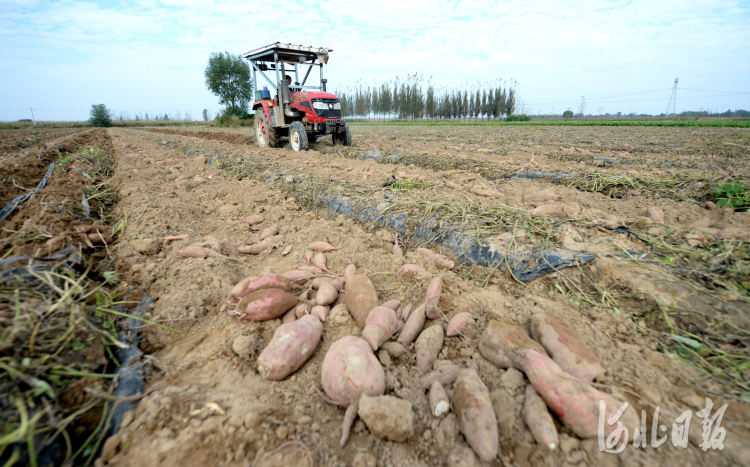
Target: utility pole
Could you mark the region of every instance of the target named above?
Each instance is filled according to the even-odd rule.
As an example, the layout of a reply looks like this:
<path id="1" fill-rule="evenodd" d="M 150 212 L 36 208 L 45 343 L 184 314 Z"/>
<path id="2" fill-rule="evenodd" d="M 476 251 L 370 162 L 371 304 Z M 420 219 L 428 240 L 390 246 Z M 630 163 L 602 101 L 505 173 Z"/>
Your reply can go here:
<path id="1" fill-rule="evenodd" d="M 30 107 L 32 117 L 32 121 L 33 121 L 35 128 L 36 126 L 35 118 L 33 112 L 33 108 Z"/>
<path id="2" fill-rule="evenodd" d="M 676 108 L 676 95 L 678 84 L 678 77 L 677 77 L 674 82 L 673 90 L 667 107 L 666 116 L 668 117 L 670 113 L 670 106 L 672 109 L 672 115 L 674 116 L 676 112 L 675 110 Z"/>

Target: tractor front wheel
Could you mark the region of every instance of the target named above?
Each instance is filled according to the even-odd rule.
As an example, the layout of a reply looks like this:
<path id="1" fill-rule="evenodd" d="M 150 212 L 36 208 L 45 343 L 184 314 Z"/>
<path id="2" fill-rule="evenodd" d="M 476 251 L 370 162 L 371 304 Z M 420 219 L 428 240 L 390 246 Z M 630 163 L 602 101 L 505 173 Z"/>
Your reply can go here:
<path id="1" fill-rule="evenodd" d="M 291 149 L 296 152 L 304 151 L 308 151 L 308 140 L 307 131 L 300 121 L 296 121 L 291 123 L 289 130 L 289 144 Z"/>
<path id="2" fill-rule="evenodd" d="M 265 111 L 261 106 L 256 110 L 254 122 L 257 144 L 261 147 L 271 147 L 273 148 L 278 147 L 279 137 L 275 129 L 269 124 Z"/>
<path id="3" fill-rule="evenodd" d="M 352 138 L 350 128 L 348 124 L 349 123 L 345 123 L 345 131 L 340 133 L 333 133 L 332 136 L 334 146 L 337 145 L 352 146 Z"/>

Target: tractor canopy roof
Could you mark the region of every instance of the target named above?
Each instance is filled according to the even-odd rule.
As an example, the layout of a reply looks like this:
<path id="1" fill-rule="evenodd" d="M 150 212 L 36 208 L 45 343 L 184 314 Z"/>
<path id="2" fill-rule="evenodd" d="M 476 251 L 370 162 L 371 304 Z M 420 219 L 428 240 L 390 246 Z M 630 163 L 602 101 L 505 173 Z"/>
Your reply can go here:
<path id="1" fill-rule="evenodd" d="M 317 60 L 322 64 L 327 64 L 328 60 L 328 54 L 333 51 L 332 49 L 280 43 L 276 42 L 247 52 L 243 54 L 243 58 L 257 62 L 271 62 L 282 61 L 286 63 L 297 64 L 312 64 Z"/>

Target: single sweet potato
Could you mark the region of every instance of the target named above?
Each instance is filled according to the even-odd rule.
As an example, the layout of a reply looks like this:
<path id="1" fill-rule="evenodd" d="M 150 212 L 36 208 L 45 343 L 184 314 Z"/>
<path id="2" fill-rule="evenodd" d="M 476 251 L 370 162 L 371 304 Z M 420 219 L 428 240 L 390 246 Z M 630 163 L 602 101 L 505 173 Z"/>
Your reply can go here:
<path id="1" fill-rule="evenodd" d="M 237 306 L 236 310 L 242 318 L 255 321 L 262 321 L 276 318 L 282 315 L 297 304 L 297 297 L 287 292 L 280 289 L 262 289 L 246 296 L 242 298 Z"/>
<path id="2" fill-rule="evenodd" d="M 401 315 L 401 319 L 404 323 L 407 320 L 413 308 L 413 303 L 409 303 L 402 310 Z"/>
<path id="3" fill-rule="evenodd" d="M 275 245 L 282 242 L 284 238 L 284 235 L 273 235 L 263 240 L 263 242 L 268 243 L 274 244 Z"/>
<path id="4" fill-rule="evenodd" d="M 336 250 L 343 248 L 341 247 L 334 247 L 329 244 L 330 243 L 324 242 L 314 242 L 309 244 L 309 248 L 314 251 L 324 252 L 328 252 Z"/>
<path id="5" fill-rule="evenodd" d="M 435 417 L 441 417 L 442 415 L 450 410 L 450 403 L 446 391 L 440 382 L 436 379 L 432 384 L 429 391 L 429 400 L 432 413 Z"/>
<path id="6" fill-rule="evenodd" d="M 269 237 L 276 235 L 279 231 L 279 226 L 275 225 L 265 229 L 261 234 L 260 239 L 261 241 L 264 240 Z"/>
<path id="7" fill-rule="evenodd" d="M 401 331 L 397 340 L 403 347 L 408 347 L 417 337 L 422 330 L 423 327 L 426 320 L 424 305 L 420 305 L 410 314 L 404 326 Z"/>
<path id="8" fill-rule="evenodd" d="M 347 280 L 356 274 L 356 266 L 353 264 L 349 264 L 346 268 L 344 272 L 344 278 Z"/>
<path id="9" fill-rule="evenodd" d="M 326 265 L 327 261 L 325 256 L 323 253 L 319 253 L 314 256 L 313 261 L 314 266 L 326 272 L 330 272 L 327 267 Z"/>
<path id="10" fill-rule="evenodd" d="M 417 362 L 417 367 L 422 374 L 429 372 L 432 368 L 432 366 L 442 348 L 444 341 L 444 331 L 441 325 L 436 324 L 421 332 L 415 343 L 416 358 Z"/>
<path id="11" fill-rule="evenodd" d="M 468 326 L 469 323 L 473 322 L 474 316 L 470 313 L 466 312 L 462 312 L 452 317 L 449 322 L 446 332 L 446 336 L 450 337 L 458 335 L 463 333 L 464 329 Z"/>
<path id="12" fill-rule="evenodd" d="M 551 416 L 544 401 L 531 384 L 526 386 L 524 405 L 522 410 L 524 419 L 532 434 L 537 443 L 550 449 L 554 450 L 559 443 L 558 438 L 558 434 Z"/>
<path id="13" fill-rule="evenodd" d="M 468 443 L 480 459 L 485 462 L 493 461 L 498 453 L 499 445 L 497 421 L 488 390 L 474 369 L 462 369 L 455 384 L 453 395 L 454 411 L 458 417 L 461 430 Z"/>
<path id="14" fill-rule="evenodd" d="M 530 349 L 534 350 L 541 354 L 546 355 L 546 353 L 542 347 L 528 336 L 524 329 L 518 326 L 507 323 L 502 323 L 495 320 L 491 320 L 480 339 L 479 346 L 479 350 L 482 356 L 491 362 L 502 368 L 507 368 L 511 366 L 526 373 L 525 349 Z"/>
<path id="15" fill-rule="evenodd" d="M 443 387 L 448 387 L 452 386 L 458 377 L 460 369 L 458 365 L 451 363 L 442 363 L 435 370 L 431 371 L 423 376 L 420 381 L 423 388 L 426 389 L 430 388 L 434 381 L 439 381 Z"/>
<path id="16" fill-rule="evenodd" d="M 325 321 L 327 315 L 330 308 L 329 306 L 317 305 L 310 310 L 310 314 L 316 316 L 321 320 L 319 321 Z"/>
<path id="17" fill-rule="evenodd" d="M 93 243 L 104 243 L 109 244 L 113 242 L 113 238 L 109 235 L 105 233 L 93 232 L 88 234 L 89 240 Z"/>
<path id="18" fill-rule="evenodd" d="M 584 342 L 582 337 L 566 322 L 548 315 L 538 314 L 532 318 L 531 329 L 531 336 L 542 345 L 553 360 L 566 372 L 580 379 L 590 381 L 594 379 L 602 370 L 598 360 L 591 350 Z"/>
<path id="19" fill-rule="evenodd" d="M 396 311 L 400 305 L 401 304 L 401 300 L 395 299 L 384 302 L 381 306 L 386 307 L 391 309 L 394 311 Z"/>
<path id="20" fill-rule="evenodd" d="M 264 217 L 261 215 L 253 215 L 246 217 L 242 222 L 247 224 L 251 226 L 254 225 L 260 224 L 264 221 Z"/>
<path id="21" fill-rule="evenodd" d="M 347 280 L 346 285 L 346 304 L 350 313 L 360 327 L 365 327 L 367 316 L 372 309 L 377 306 L 378 298 L 377 293 L 371 281 L 366 275 L 356 274 Z"/>
<path id="22" fill-rule="evenodd" d="M 366 319 L 366 323 L 362 333 L 362 338 L 369 343 L 373 350 L 377 350 L 381 344 L 388 340 L 397 330 L 399 322 L 393 309 L 383 306 L 377 306 L 371 310 Z"/>
<path id="23" fill-rule="evenodd" d="M 297 269 L 304 271 L 310 272 L 317 275 L 322 274 L 323 274 L 324 271 L 314 266 L 301 266 Z"/>
<path id="24" fill-rule="evenodd" d="M 438 306 L 441 290 L 443 273 L 431 280 L 430 284 L 428 285 L 425 303 L 425 309 L 426 317 L 430 319 L 437 319 L 440 315 Z"/>
<path id="25" fill-rule="evenodd" d="M 279 274 L 267 273 L 252 276 L 244 279 L 234 286 L 231 293 L 233 298 L 238 300 L 245 296 L 262 289 L 273 288 L 289 291 L 297 288 L 287 278 Z"/>
<path id="26" fill-rule="evenodd" d="M 319 319 L 313 315 L 307 315 L 294 322 L 283 324 L 276 329 L 270 342 L 260 355 L 258 359 L 258 370 L 262 377 L 271 380 L 281 380 L 295 372 L 305 363 L 315 350 L 322 335 L 323 327 Z"/>
<path id="27" fill-rule="evenodd" d="M 342 428 L 342 436 L 339 445 L 344 446 L 348 438 L 350 429 L 357 413 L 359 399 L 365 394 L 371 396 L 383 395 L 385 388 L 385 376 L 382 366 L 374 354 L 369 344 L 363 339 L 353 336 L 346 336 L 333 343 L 329 349 L 323 361 L 321 372 L 322 385 L 325 392 L 332 401 L 347 408 Z"/>
<path id="28" fill-rule="evenodd" d="M 455 266 L 454 262 L 442 255 L 425 248 L 418 248 L 417 251 L 418 252 L 427 258 L 432 260 L 437 268 L 444 268 L 451 269 Z"/>
<path id="29" fill-rule="evenodd" d="M 315 299 L 318 305 L 328 305 L 333 304 L 336 300 L 338 295 L 338 291 L 334 285 L 329 282 L 323 282 L 320 286 L 316 295 Z"/>
<path id="30" fill-rule="evenodd" d="M 307 250 L 305 254 L 305 257 L 307 261 L 308 266 L 309 265 L 313 258 L 314 252 L 311 250 Z"/>
<path id="31" fill-rule="evenodd" d="M 296 321 L 297 317 L 296 314 L 296 310 L 293 306 L 293 308 L 286 312 L 282 317 L 282 324 L 285 324 L 290 323 Z"/>
<path id="32" fill-rule="evenodd" d="M 291 282 L 298 285 L 304 285 L 309 279 L 313 278 L 316 274 L 308 271 L 298 270 L 294 270 L 283 273 L 282 276 L 286 278 Z"/>
<path id="33" fill-rule="evenodd" d="M 391 358 L 397 358 L 404 354 L 406 350 L 402 345 L 397 342 L 393 341 L 389 341 L 381 344 L 380 348 L 386 351 Z"/>
<path id="34" fill-rule="evenodd" d="M 404 256 L 403 251 L 398 243 L 395 243 L 393 246 L 392 250 L 392 254 L 400 258 L 403 258 Z"/>
<path id="35" fill-rule="evenodd" d="M 296 307 L 295 308 L 295 316 L 299 319 L 308 314 L 310 314 L 311 310 L 311 307 L 309 303 L 304 301 L 299 303 L 298 303 Z"/>
<path id="36" fill-rule="evenodd" d="M 236 248 L 237 252 L 248 254 L 253 254 L 257 255 L 269 248 L 273 248 L 275 244 L 267 242 L 260 243 Z"/>
<path id="37" fill-rule="evenodd" d="M 524 349 L 526 374 L 533 386 L 548 406 L 568 428 L 581 438 L 597 438 L 598 432 L 600 401 L 605 404 L 605 420 L 609 420 L 624 403 L 611 395 L 597 390 L 586 383 L 574 380 L 572 376 L 567 374 L 549 357 L 532 349 Z M 641 426 L 635 408 L 629 406 L 618 420 L 632 433 L 635 428 Z M 604 429 L 606 437 L 618 426 L 605 423 Z"/>

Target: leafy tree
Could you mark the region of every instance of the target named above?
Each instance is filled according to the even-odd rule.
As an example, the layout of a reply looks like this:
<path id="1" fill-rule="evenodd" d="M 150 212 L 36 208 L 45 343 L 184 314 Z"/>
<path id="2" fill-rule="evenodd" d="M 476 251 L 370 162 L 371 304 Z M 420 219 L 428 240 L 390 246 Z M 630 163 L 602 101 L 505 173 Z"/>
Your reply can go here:
<path id="1" fill-rule="evenodd" d="M 219 97 L 220 104 L 226 105 L 231 112 L 241 117 L 247 117 L 249 104 L 252 99 L 252 88 L 250 66 L 240 55 L 235 55 L 228 53 L 215 52 L 210 55 L 205 72 L 205 80 L 207 88 Z"/>
<path id="2" fill-rule="evenodd" d="M 572 110 L 569 109 L 564 112 L 563 113 L 563 118 L 564 118 L 568 119 L 573 117 L 573 113 Z"/>
<path id="3" fill-rule="evenodd" d="M 208 121 L 209 120 L 208 115 L 208 110 L 204 108 L 202 114 L 204 121 Z"/>
<path id="4" fill-rule="evenodd" d="M 97 105 L 92 105 L 89 122 L 92 126 L 97 127 L 111 127 L 112 123 L 111 114 L 104 104 L 99 104 Z"/>
<path id="5" fill-rule="evenodd" d="M 505 102 L 505 106 L 504 113 L 508 116 L 512 115 L 515 110 L 515 91 L 513 88 L 509 88 L 507 94 Z"/>

